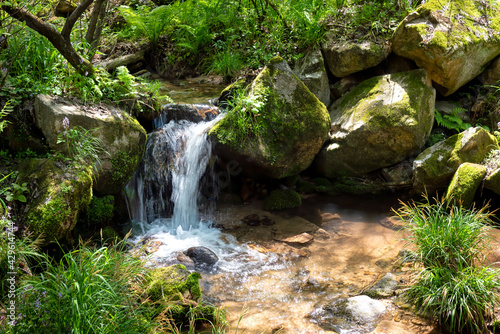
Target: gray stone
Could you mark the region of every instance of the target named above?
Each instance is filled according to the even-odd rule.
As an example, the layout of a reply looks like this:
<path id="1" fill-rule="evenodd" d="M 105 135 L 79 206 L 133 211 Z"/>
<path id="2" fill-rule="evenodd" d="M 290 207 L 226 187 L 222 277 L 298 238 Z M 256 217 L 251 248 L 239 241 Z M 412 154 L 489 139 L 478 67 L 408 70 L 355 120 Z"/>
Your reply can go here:
<path id="1" fill-rule="evenodd" d="M 364 295 L 359 295 L 347 299 L 345 310 L 358 322 L 364 324 L 373 323 L 376 321 L 385 313 L 386 309 L 385 305 L 381 302 Z"/>
<path id="2" fill-rule="evenodd" d="M 322 103 L 328 107 L 330 102 L 330 91 L 328 75 L 326 71 L 322 54 L 320 50 L 315 50 L 306 54 L 302 59 L 298 61 L 296 67 L 294 68 L 294 72 L 297 76 Z"/>
<path id="3" fill-rule="evenodd" d="M 378 280 L 375 284 L 364 291 L 364 294 L 370 297 L 375 298 L 385 298 L 393 296 L 393 295 L 396 290 L 398 286 L 398 282 L 395 275 L 391 273 L 386 273 L 383 277 Z"/>

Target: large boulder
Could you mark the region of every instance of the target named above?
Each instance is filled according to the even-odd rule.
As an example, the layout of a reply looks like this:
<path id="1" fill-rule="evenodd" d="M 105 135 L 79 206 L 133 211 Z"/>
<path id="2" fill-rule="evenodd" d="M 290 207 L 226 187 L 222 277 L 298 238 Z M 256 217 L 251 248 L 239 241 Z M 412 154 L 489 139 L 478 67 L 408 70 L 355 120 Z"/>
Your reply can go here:
<path id="1" fill-rule="evenodd" d="M 68 237 L 77 222 L 77 216 L 78 212 L 88 206 L 92 197 L 92 170 L 88 167 L 77 168 L 72 166 L 66 166 L 51 159 L 30 159 L 22 162 L 19 168 L 20 172 L 19 179 L 27 183 L 30 190 L 30 195 L 24 217 L 29 230 L 33 232 L 36 237 L 43 233 L 42 239 L 44 244 Z"/>
<path id="2" fill-rule="evenodd" d="M 445 96 L 450 95 L 463 85 L 481 73 L 492 59 L 500 54 L 500 7 L 494 2 L 483 3 L 479 1 L 469 0 L 444 2 L 437 0 L 429 0 L 405 18 L 393 34 L 392 43 L 393 50 L 396 54 L 414 60 L 418 66 L 427 69 L 431 78 L 436 84 L 437 89 Z"/>
<path id="3" fill-rule="evenodd" d="M 215 142 L 215 152 L 224 159 L 237 161 L 246 171 L 250 175 L 280 178 L 295 175 L 308 168 L 328 137 L 328 132 L 330 128 L 330 117 L 324 104 L 298 79 L 284 60 L 277 56 L 269 62 L 248 88 L 244 98 L 239 100 L 236 106 L 210 130 L 209 135 Z"/>
<path id="4" fill-rule="evenodd" d="M 329 110 L 332 122 L 331 126 L 330 139 L 318 155 L 316 162 L 317 168 L 322 175 L 327 177 L 350 176 L 361 176 L 375 170 L 395 164 L 410 156 L 418 153 L 430 134 L 433 122 L 435 94 L 424 69 L 412 71 L 374 77 L 363 82 L 350 92 L 336 101 Z"/>
<path id="5" fill-rule="evenodd" d="M 76 125 L 88 130 L 92 130 L 92 135 L 100 139 L 108 154 L 100 153 L 101 166 L 98 171 L 97 179 L 94 185 L 94 190 L 101 195 L 115 194 L 120 192 L 130 179 L 140 162 L 144 151 L 146 139 L 146 131 L 138 122 L 123 111 L 111 106 L 85 106 L 76 104 L 60 97 L 45 95 L 38 95 L 35 102 L 36 125 L 41 129 L 50 147 L 57 150 L 64 150 L 64 146 L 57 143 L 58 134 L 64 130 L 63 119 L 68 118 L 70 128 Z"/>
<path id="6" fill-rule="evenodd" d="M 379 64 L 385 59 L 386 59 L 392 50 L 389 42 L 380 43 L 366 40 L 359 43 L 352 41 L 338 42 L 338 36 L 332 35 L 334 36 L 327 37 L 328 41 L 324 43 L 322 49 L 325 59 L 327 65 L 332 74 L 337 77 L 343 77 L 375 66 Z"/>
<path id="7" fill-rule="evenodd" d="M 294 72 L 297 76 L 309 89 L 316 97 L 328 107 L 330 102 L 330 91 L 328 75 L 325 66 L 323 56 L 320 50 L 315 50 L 306 54 L 303 59 L 297 62 Z"/>
<path id="8" fill-rule="evenodd" d="M 474 199 L 475 194 L 481 183 L 481 182 L 486 174 L 486 167 L 478 164 L 468 163 L 463 163 L 456 171 L 448 188 L 446 196 L 447 200 L 453 201 L 456 204 L 460 204 L 467 207 L 471 205 Z"/>
<path id="9" fill-rule="evenodd" d="M 452 136 L 428 148 L 418 155 L 413 163 L 414 177 L 413 186 L 415 191 L 431 193 L 437 190 L 442 190 L 447 188 L 454 174 L 460 165 L 466 162 L 479 163 L 493 150 L 498 149 L 498 144 L 495 137 L 481 127 L 472 127 L 461 133 Z"/>

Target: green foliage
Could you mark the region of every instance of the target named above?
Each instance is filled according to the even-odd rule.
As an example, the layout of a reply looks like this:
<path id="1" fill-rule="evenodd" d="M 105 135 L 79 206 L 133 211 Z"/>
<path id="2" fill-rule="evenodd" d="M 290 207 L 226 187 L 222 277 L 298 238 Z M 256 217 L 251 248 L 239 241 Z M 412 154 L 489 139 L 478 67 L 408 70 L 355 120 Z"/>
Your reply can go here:
<path id="1" fill-rule="evenodd" d="M 130 26 L 134 29 L 138 35 L 144 34 L 155 49 L 158 44 L 159 38 L 171 20 L 171 11 L 169 6 L 159 6 L 149 12 L 144 13 L 140 13 L 127 6 L 120 6 L 118 9 Z"/>
<path id="2" fill-rule="evenodd" d="M 431 204 L 427 197 L 424 203 L 403 204 L 397 213 L 407 224 L 405 228 L 411 235 L 408 240 L 415 250 L 412 255 L 418 264 L 422 265 L 423 269 L 417 277 L 415 283 L 407 291 L 407 299 L 415 305 L 419 311 L 435 319 L 450 333 L 481 333 L 486 331 L 486 324 L 492 318 L 494 308 L 500 306 L 498 270 L 483 267 L 489 236 L 485 227 L 491 223 L 490 214 L 485 212 L 486 208 L 479 210 L 468 210 L 461 206 L 451 206 L 443 200 Z"/>
<path id="3" fill-rule="evenodd" d="M 69 120 L 67 117 L 63 120 L 64 131 L 58 135 L 57 144 L 65 144 L 65 150 L 70 162 L 76 165 L 91 166 L 96 174 L 100 164 L 100 154 L 108 154 L 99 138 L 92 136 L 92 130 L 87 130 L 79 126 L 70 127 Z"/>
<path id="4" fill-rule="evenodd" d="M 435 119 L 439 127 L 443 127 L 447 129 L 456 131 L 457 132 L 461 132 L 473 126 L 469 123 L 463 122 L 459 115 L 461 113 L 467 110 L 466 109 L 460 108 L 454 108 L 450 115 L 441 115 L 440 111 L 435 110 Z"/>
<path id="5" fill-rule="evenodd" d="M 120 243 L 108 248 L 91 249 L 82 246 L 78 249 L 64 254 L 60 261 L 56 262 L 44 256 L 39 265 L 46 270 L 30 280 L 24 281 L 18 292 L 18 305 L 19 319 L 16 325 L 16 333 L 64 333 L 68 332 L 77 333 L 148 333 L 154 324 L 149 320 L 144 319 L 145 307 L 138 302 L 139 296 L 135 293 L 146 272 L 143 261 L 122 252 L 124 244 Z"/>
<path id="6" fill-rule="evenodd" d="M 11 100 L 8 100 L 0 111 L 0 129 L 0 133 L 2 133 L 5 128 L 10 122 L 6 120 L 1 120 L 3 118 L 4 118 L 13 111 L 13 107 L 11 103 Z"/>
<path id="7" fill-rule="evenodd" d="M 426 147 L 430 147 L 436 144 L 441 141 L 445 140 L 446 139 L 446 135 L 444 133 L 438 132 L 430 135 L 425 145 Z"/>
<path id="8" fill-rule="evenodd" d="M 114 196 L 109 195 L 101 198 L 93 196 L 91 201 L 87 210 L 87 214 L 89 223 L 94 224 L 100 224 L 110 222 L 113 217 L 114 211 Z"/>
<path id="9" fill-rule="evenodd" d="M 27 199 L 26 198 L 25 193 L 29 193 L 29 189 L 27 187 L 27 183 L 23 183 L 20 185 L 8 179 L 9 177 L 13 179 L 17 178 L 17 172 L 12 172 L 0 178 L 0 203 L 5 210 L 8 202 L 17 201 L 25 203 Z"/>

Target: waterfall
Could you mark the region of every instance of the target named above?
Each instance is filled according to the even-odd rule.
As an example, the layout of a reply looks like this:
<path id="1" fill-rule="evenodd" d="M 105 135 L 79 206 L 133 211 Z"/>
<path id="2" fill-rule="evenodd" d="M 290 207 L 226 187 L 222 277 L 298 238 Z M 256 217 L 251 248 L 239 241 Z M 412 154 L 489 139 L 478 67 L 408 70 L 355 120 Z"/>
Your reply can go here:
<path id="1" fill-rule="evenodd" d="M 158 127 L 148 137 L 143 162 L 126 187 L 127 202 L 131 219 L 134 224 L 138 224 L 144 232 L 148 224 L 158 219 L 162 219 L 164 225 L 168 223 L 171 233 L 179 233 L 199 226 L 199 215 L 198 205 L 200 180 L 207 169 L 211 156 L 211 144 L 207 139 L 207 132 L 221 116 L 211 121 L 195 123 L 184 120 L 176 122 L 171 120 L 168 124 L 157 123 Z M 170 219 L 164 220 L 170 215 Z"/>

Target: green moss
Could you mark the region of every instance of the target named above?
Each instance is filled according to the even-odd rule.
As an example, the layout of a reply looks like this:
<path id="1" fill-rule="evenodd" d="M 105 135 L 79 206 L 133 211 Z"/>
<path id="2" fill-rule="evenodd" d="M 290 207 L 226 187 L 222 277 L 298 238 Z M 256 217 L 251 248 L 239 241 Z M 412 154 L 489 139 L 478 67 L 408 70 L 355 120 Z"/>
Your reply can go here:
<path id="1" fill-rule="evenodd" d="M 477 164 L 467 163 L 463 163 L 457 170 L 448 188 L 446 199 L 452 201 L 456 204 L 461 204 L 465 206 L 470 206 L 472 203 L 477 189 L 486 173 L 486 167 Z"/>
<path id="2" fill-rule="evenodd" d="M 190 299 L 196 301 L 201 299 L 202 295 L 198 280 L 202 277 L 198 272 L 190 273 L 185 266 L 180 264 L 168 267 L 156 268 L 151 272 L 150 279 L 147 288 L 147 292 L 152 301 L 164 300 L 169 301 L 185 300 L 183 296 L 185 293 L 189 293 L 191 297 Z"/>
<path id="3" fill-rule="evenodd" d="M 265 210 L 273 211 L 300 207 L 301 203 L 301 199 L 300 195 L 296 192 L 290 189 L 283 190 L 281 189 L 276 189 L 271 192 L 265 200 L 264 205 Z"/>
<path id="4" fill-rule="evenodd" d="M 119 184 L 124 185 L 129 182 L 139 163 L 140 155 L 138 154 L 131 156 L 127 152 L 123 151 L 118 151 L 111 160 L 112 166 L 112 179 L 115 184 Z"/>
<path id="5" fill-rule="evenodd" d="M 99 198 L 94 196 L 91 201 L 87 209 L 88 222 L 92 224 L 102 224 L 109 223 L 113 217 L 114 211 L 114 197 L 111 195 Z"/>

